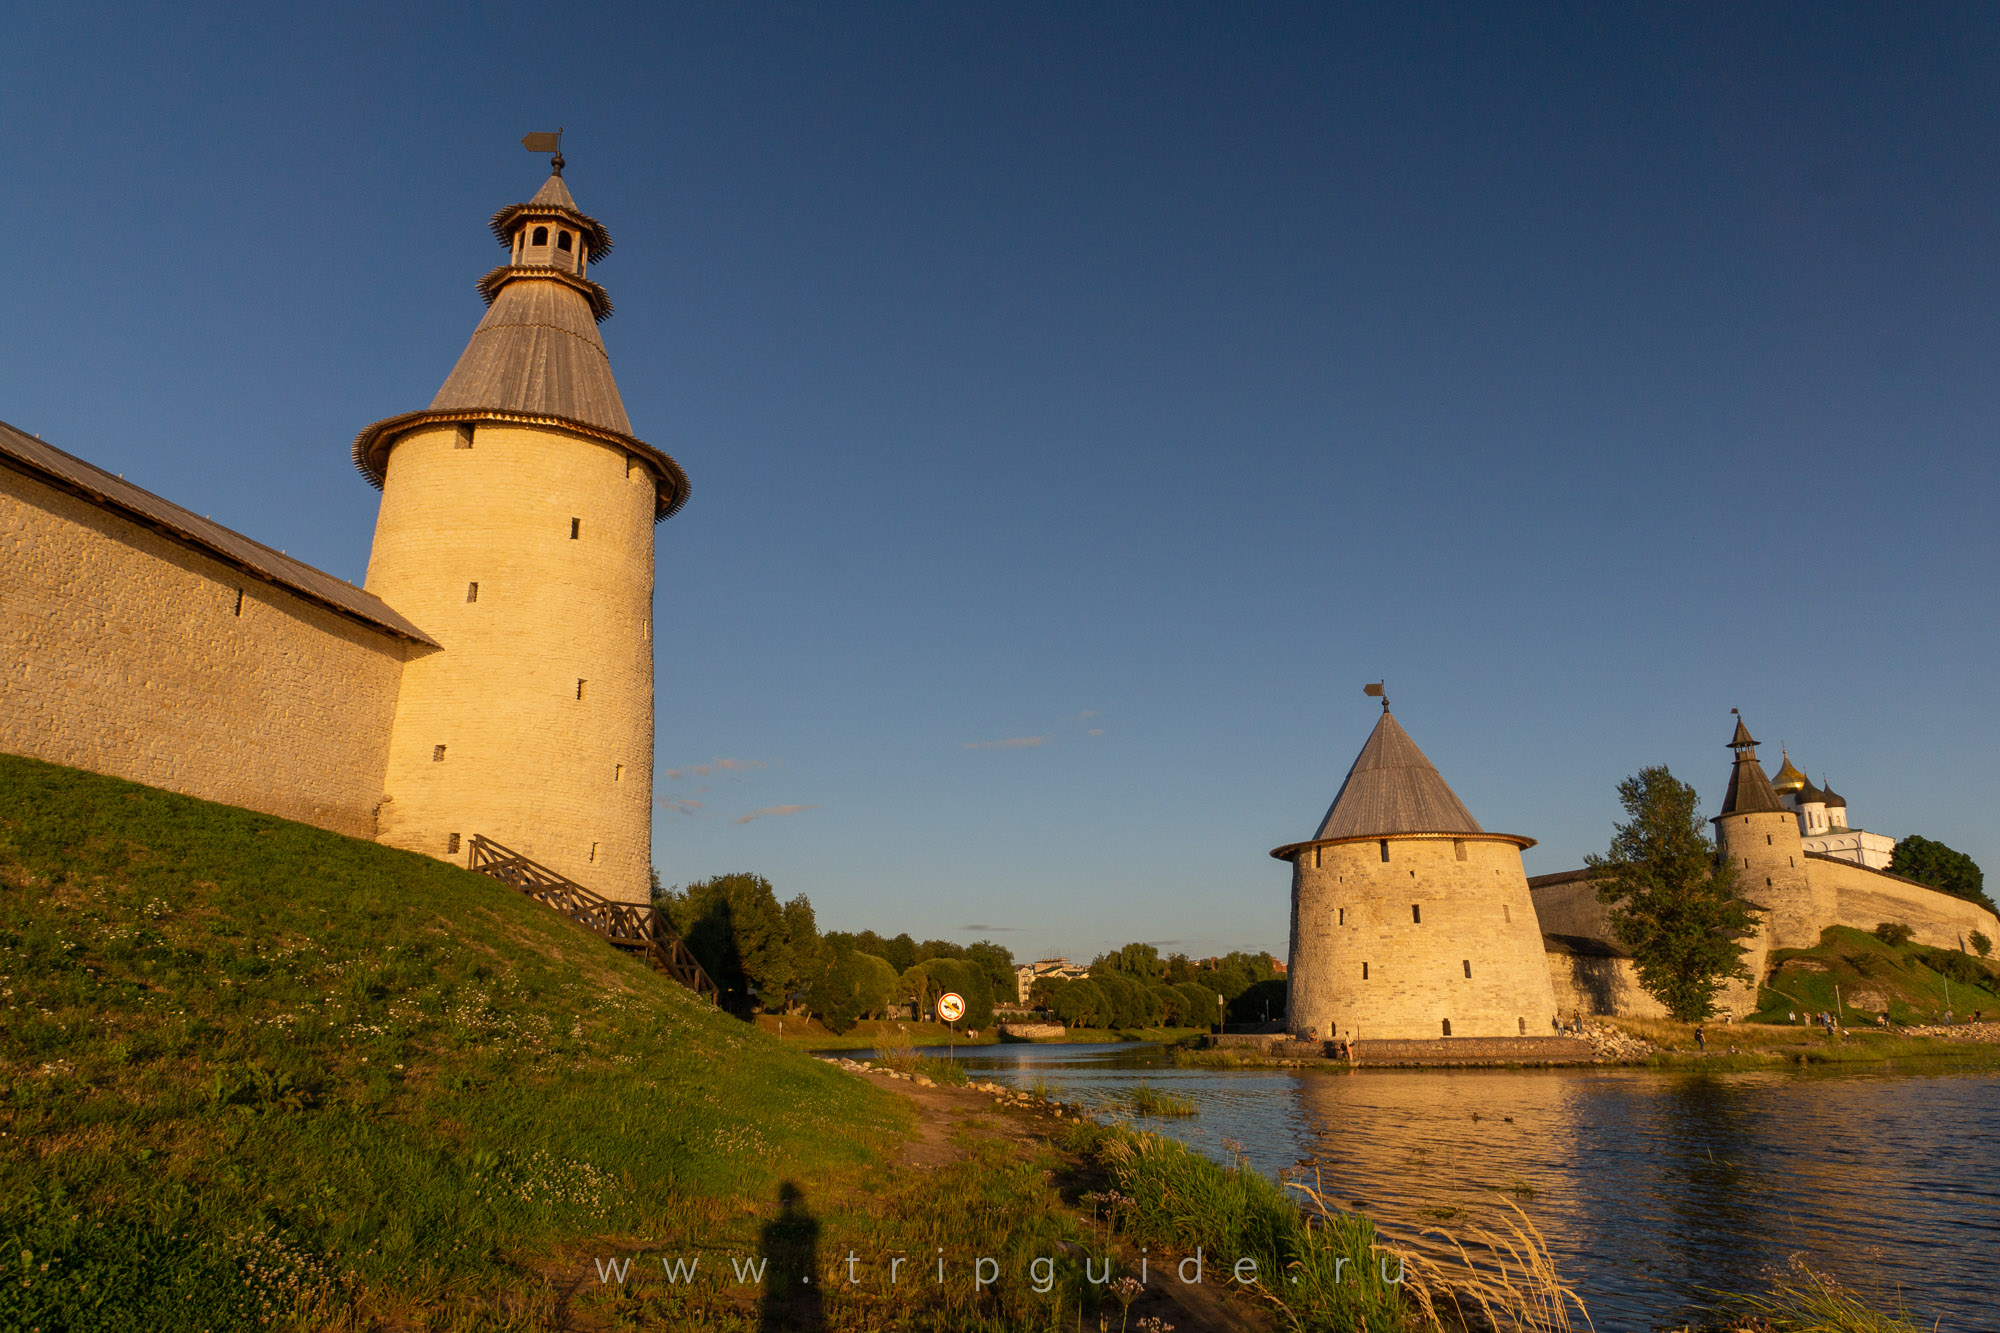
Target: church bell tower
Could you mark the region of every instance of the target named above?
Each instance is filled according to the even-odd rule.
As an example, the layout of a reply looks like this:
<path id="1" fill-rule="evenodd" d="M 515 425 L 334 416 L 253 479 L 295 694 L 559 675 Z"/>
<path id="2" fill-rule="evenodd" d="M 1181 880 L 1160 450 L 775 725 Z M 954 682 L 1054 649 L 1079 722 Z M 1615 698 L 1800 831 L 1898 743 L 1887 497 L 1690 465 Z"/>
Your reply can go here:
<path id="1" fill-rule="evenodd" d="M 378 840 L 460 862 L 472 835 L 484 834 L 611 899 L 648 901 L 654 731 L 653 660 L 654 526 L 685 504 L 690 482 L 674 459 L 634 436 L 597 330 L 613 309 L 605 290 L 586 275 L 613 247 L 604 225 L 580 211 L 565 185 L 561 153 L 534 198 L 495 213 L 490 228 L 509 258 L 477 284 L 489 309 L 429 408 L 371 424 L 354 442 L 354 462 L 383 495 L 365 585 L 442 645 L 407 660 L 390 745 Z"/>

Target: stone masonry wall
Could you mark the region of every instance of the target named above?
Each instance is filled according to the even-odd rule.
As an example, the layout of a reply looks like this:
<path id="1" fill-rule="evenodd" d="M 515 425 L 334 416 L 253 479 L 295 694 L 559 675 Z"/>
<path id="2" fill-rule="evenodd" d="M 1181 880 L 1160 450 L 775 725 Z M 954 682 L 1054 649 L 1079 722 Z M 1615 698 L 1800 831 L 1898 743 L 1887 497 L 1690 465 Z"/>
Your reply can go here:
<path id="1" fill-rule="evenodd" d="M 1950 949 L 1969 948 L 1968 937 L 1974 931 L 1984 934 L 2000 950 L 2000 919 L 1979 905 L 1885 874 L 1847 863 L 1808 857 L 1807 874 L 1838 902 L 1833 923 L 1871 931 L 1881 922 L 1910 925 L 1917 943 Z"/>
<path id="2" fill-rule="evenodd" d="M 1452 1037 L 1511 1037 L 1547 1035 L 1554 1004 L 1538 919 L 1528 891 L 1517 844 L 1490 836 L 1389 838 L 1386 862 L 1378 840 L 1305 846 L 1295 854 L 1289 1029 L 1298 1036 L 1313 1028 L 1319 1038 L 1442 1038 L 1447 1019 Z"/>
<path id="3" fill-rule="evenodd" d="M 372 838 L 403 657 L 403 641 L 249 576 L 203 553 L 11 469 L 0 468 L 0 749 Z"/>
<path id="4" fill-rule="evenodd" d="M 1667 1009 L 1640 984 L 1633 961 L 1627 957 L 1576 954 L 1551 950 L 1546 955 L 1557 1012 L 1566 1016 L 1579 1011 L 1586 1015 L 1633 1017 L 1667 1017 Z"/>
<path id="5" fill-rule="evenodd" d="M 1834 892 L 1809 877 L 1796 816 L 1788 811 L 1725 815 L 1714 820 L 1720 853 L 1730 858 L 1736 871 L 1742 896 L 1762 908 L 1759 940 L 1764 949 L 1815 946 L 1821 929 L 1834 920 L 1837 910 Z"/>
<path id="6" fill-rule="evenodd" d="M 380 825 L 382 842 L 461 861 L 472 834 L 485 834 L 611 899 L 643 903 L 649 896 L 653 755 L 653 542 L 656 484 L 651 471 L 621 450 L 553 427 L 479 423 L 465 449 L 454 425 L 420 429 L 400 439 L 391 452 L 366 586 L 444 646 L 413 659 L 406 670 L 391 746 Z"/>

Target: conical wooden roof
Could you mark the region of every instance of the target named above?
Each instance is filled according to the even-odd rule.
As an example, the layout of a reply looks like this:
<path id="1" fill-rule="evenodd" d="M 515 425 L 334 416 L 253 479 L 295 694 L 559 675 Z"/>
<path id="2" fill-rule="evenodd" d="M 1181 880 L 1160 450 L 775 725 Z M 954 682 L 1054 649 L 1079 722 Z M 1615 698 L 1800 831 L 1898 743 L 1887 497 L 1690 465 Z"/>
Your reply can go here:
<path id="1" fill-rule="evenodd" d="M 384 485 L 389 452 L 400 435 L 418 427 L 452 421 L 515 421 L 562 426 L 623 449 L 648 464 L 657 479 L 656 520 L 668 517 L 684 504 L 691 488 L 684 472 L 670 456 L 634 437 L 597 325 L 612 311 L 603 287 L 556 263 L 523 261 L 494 268 L 478 285 L 490 307 L 428 408 L 375 422 L 357 436 L 352 451 L 357 468 L 377 489 Z M 581 213 L 559 175 L 552 175 L 529 203 L 511 205 L 494 216 L 492 227 L 503 245 L 511 246 L 513 231 L 538 218 L 566 218 L 586 234 L 589 261 L 595 263 L 611 246 L 603 225 Z"/>
<path id="2" fill-rule="evenodd" d="M 1757 759 L 1754 747 L 1756 743 L 1739 715 L 1729 747 L 1736 751 L 1736 755 L 1720 815 L 1766 812 L 1785 812 L 1786 808 Z"/>
<path id="3" fill-rule="evenodd" d="M 1417 833 L 1481 833 L 1485 832 L 1432 764 L 1385 708 L 1322 822 L 1315 840 L 1361 837 L 1384 837 Z"/>
<path id="4" fill-rule="evenodd" d="M 588 298 L 572 286 L 539 274 L 524 275 L 502 286 L 429 408 L 433 411 L 483 409 L 563 419 L 629 436 L 632 432 Z"/>

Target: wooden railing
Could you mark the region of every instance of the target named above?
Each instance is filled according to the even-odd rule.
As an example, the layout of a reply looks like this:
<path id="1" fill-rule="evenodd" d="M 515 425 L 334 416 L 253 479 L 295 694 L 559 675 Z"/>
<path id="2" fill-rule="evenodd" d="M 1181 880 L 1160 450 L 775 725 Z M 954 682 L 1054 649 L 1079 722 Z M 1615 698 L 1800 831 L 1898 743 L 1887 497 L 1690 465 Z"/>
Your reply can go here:
<path id="1" fill-rule="evenodd" d="M 472 837 L 467 865 L 475 872 L 494 877 L 590 929 L 616 946 L 644 953 L 653 966 L 712 1003 L 719 1003 L 719 990 L 683 942 L 674 935 L 663 913 L 654 907 L 610 901 L 554 871 L 481 835 Z"/>

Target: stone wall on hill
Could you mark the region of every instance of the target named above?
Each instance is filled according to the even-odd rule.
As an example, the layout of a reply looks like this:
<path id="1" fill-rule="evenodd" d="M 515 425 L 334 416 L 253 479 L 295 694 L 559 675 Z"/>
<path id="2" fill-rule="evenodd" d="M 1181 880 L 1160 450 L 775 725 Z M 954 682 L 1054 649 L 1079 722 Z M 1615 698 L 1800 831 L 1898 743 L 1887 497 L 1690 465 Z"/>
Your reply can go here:
<path id="1" fill-rule="evenodd" d="M 0 663 L 0 749 L 365 837 L 374 837 L 390 731 L 405 655 L 406 640 L 341 614 L 284 586 L 253 577 L 214 555 L 16 469 L 0 467 Z"/>

